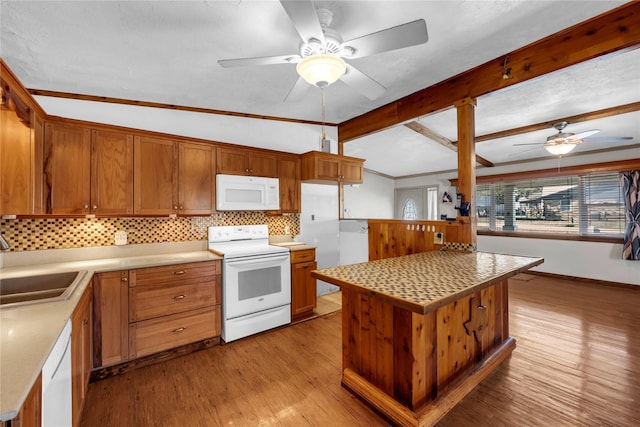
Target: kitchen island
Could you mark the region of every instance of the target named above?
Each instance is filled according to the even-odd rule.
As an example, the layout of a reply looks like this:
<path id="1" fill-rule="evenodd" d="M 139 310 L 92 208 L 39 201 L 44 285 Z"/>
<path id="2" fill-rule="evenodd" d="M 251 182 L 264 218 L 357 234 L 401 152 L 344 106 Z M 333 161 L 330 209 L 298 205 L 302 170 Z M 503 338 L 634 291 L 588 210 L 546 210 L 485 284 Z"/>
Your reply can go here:
<path id="1" fill-rule="evenodd" d="M 312 276 L 341 287 L 343 300 L 342 315 L 343 364 L 342 385 L 398 425 L 417 426 L 433 425 L 503 361 L 515 349 L 515 340 L 509 336 L 508 305 L 508 278 L 543 262 L 543 258 L 535 258 L 479 252 L 434 251 L 313 271 Z"/>

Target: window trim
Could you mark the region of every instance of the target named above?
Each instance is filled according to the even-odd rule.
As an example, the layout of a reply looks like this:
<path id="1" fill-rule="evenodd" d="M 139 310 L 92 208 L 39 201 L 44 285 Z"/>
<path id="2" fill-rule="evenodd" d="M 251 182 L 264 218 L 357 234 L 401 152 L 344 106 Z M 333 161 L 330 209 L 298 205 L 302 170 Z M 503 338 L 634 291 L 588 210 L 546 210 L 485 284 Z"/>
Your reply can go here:
<path id="1" fill-rule="evenodd" d="M 528 232 L 495 231 L 489 230 L 477 230 L 477 235 L 483 235 L 501 237 L 512 237 L 523 238 L 540 239 L 557 240 L 580 241 L 603 243 L 608 243 L 623 244 L 624 237 L 610 236 L 584 235 L 558 234 L 550 233 Z"/>

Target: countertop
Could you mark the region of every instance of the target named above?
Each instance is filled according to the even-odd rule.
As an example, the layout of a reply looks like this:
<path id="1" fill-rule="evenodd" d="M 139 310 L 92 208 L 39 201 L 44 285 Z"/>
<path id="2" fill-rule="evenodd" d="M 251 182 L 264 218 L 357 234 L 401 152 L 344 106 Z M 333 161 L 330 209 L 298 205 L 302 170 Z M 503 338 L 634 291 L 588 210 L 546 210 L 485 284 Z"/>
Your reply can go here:
<path id="1" fill-rule="evenodd" d="M 5 268 L 0 270 L 0 280 L 15 277 L 70 271 L 88 271 L 68 300 L 12 307 L 8 306 L 0 307 L 0 421 L 5 421 L 15 417 L 38 376 L 55 342 L 79 301 L 94 273 L 194 262 L 217 260 L 222 258 L 208 251 L 190 252 L 115 258 L 56 263 Z"/>
<path id="2" fill-rule="evenodd" d="M 312 276 L 335 285 L 379 297 L 392 304 L 420 314 L 424 314 L 508 277 L 512 276 L 544 262 L 543 258 L 536 258 L 480 252 L 433 251 L 312 271 Z"/>

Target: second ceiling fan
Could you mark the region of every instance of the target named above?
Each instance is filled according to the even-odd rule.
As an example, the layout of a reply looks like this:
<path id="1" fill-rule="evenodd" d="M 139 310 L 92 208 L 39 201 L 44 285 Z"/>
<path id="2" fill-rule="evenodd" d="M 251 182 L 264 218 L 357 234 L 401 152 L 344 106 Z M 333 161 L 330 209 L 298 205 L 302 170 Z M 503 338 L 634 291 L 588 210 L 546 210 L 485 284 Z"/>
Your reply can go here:
<path id="1" fill-rule="evenodd" d="M 293 53 L 288 55 L 221 60 L 217 62 L 223 67 L 233 67 L 290 63 L 297 64 L 299 78 L 285 99 L 299 99 L 310 83 L 319 87 L 325 87 L 339 79 L 363 95 L 372 100 L 382 95 L 386 88 L 376 81 L 345 61 L 425 43 L 429 40 L 425 21 L 420 19 L 349 40 L 344 42 L 338 32 L 329 27 L 334 14 L 329 10 L 324 8 L 316 9 L 311 1 L 301 1 L 281 0 L 280 2 L 290 18 L 301 39 L 299 53 Z"/>

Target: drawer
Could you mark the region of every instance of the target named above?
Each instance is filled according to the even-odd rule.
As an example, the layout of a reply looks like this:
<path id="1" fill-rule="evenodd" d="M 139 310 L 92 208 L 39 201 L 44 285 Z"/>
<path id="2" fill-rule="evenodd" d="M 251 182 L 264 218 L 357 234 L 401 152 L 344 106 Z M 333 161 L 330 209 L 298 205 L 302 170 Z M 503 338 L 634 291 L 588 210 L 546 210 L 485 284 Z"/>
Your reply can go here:
<path id="1" fill-rule="evenodd" d="M 162 286 L 154 285 L 129 287 L 129 322 L 139 321 L 215 305 L 220 303 L 220 275 L 195 283 L 181 283 Z"/>
<path id="2" fill-rule="evenodd" d="M 129 348 L 131 358 L 137 358 L 172 348 L 214 337 L 220 335 L 220 305 L 207 308 L 139 322 L 130 324 L 129 335 L 130 339 Z"/>
<path id="3" fill-rule="evenodd" d="M 168 283 L 179 281 L 181 282 L 200 279 L 221 274 L 221 265 L 220 261 L 209 261 L 205 262 L 190 263 L 138 269 L 130 270 L 129 275 L 129 287 Z"/>
<path id="4" fill-rule="evenodd" d="M 291 251 L 290 256 L 290 261 L 292 265 L 296 263 L 314 261 L 315 259 L 315 249 L 304 249 L 306 250 Z"/>

